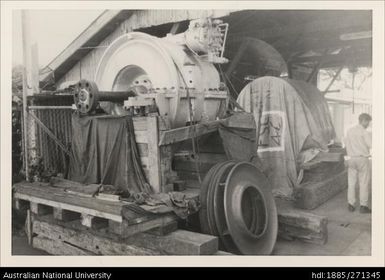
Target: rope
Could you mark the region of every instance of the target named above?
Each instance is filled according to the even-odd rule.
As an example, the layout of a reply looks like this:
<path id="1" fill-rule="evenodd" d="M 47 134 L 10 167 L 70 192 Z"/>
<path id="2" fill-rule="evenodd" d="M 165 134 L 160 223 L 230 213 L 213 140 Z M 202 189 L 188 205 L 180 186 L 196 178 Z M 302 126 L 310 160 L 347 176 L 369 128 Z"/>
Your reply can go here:
<path id="1" fill-rule="evenodd" d="M 231 86 L 233 90 L 236 94 L 238 97 L 239 93 L 236 90 L 234 86 L 231 81 L 223 71 L 220 65 L 219 66 L 220 73 L 222 77 L 225 82 L 228 81 Z M 239 104 L 231 94 L 229 96 L 229 101 L 231 104 L 232 105 L 238 109 L 243 112 L 245 112 L 244 108 L 240 105 Z M 229 89 L 226 83 L 226 87 L 229 92 Z"/>

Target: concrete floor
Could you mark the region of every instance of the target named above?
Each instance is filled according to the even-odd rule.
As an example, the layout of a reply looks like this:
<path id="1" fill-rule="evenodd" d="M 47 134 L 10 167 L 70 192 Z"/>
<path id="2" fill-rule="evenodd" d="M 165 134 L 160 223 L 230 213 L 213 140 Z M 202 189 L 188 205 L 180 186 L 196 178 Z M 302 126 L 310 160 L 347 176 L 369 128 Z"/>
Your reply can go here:
<path id="1" fill-rule="evenodd" d="M 274 250 L 273 255 L 313 255 L 317 256 L 321 255 L 338 256 L 358 256 L 371 255 L 371 214 L 360 214 L 358 210 L 352 213 L 348 211 L 346 201 L 346 191 L 339 194 L 321 206 L 311 212 L 317 214 L 327 216 L 329 221 L 328 226 L 328 242 L 324 245 L 319 245 L 297 241 L 278 240 Z M 47 255 L 47 253 L 35 249 L 28 245 L 26 237 L 21 228 L 14 228 L 14 235 L 12 241 L 12 255 Z"/>
<path id="2" fill-rule="evenodd" d="M 371 255 L 371 225 L 372 221 L 371 214 L 360 214 L 357 208 L 355 212 L 349 212 L 347 208 L 346 193 L 346 189 L 316 209 L 309 211 L 315 214 L 322 215 L 328 217 L 328 242 L 324 245 L 319 245 L 301 242 L 302 241 L 293 241 L 279 240 L 277 243 L 273 253 L 275 255 L 314 255 L 343 256 L 364 256 Z"/>

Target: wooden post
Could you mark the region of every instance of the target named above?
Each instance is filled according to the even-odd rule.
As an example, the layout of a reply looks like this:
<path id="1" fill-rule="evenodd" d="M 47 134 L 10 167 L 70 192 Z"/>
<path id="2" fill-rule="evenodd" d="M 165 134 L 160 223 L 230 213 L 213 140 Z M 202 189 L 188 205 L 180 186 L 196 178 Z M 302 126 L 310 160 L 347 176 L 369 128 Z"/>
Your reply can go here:
<path id="1" fill-rule="evenodd" d="M 27 12 L 23 9 L 21 13 L 22 27 L 23 50 L 23 108 L 23 137 L 24 141 L 23 145 L 24 149 L 24 161 L 26 176 L 26 180 L 29 181 L 29 171 L 28 150 L 28 123 L 27 100 L 28 90 L 27 79 L 26 66 L 28 58 L 27 56 L 27 52 L 28 30 L 27 32 L 28 24 L 28 19 Z"/>
<path id="2" fill-rule="evenodd" d="M 31 211 L 29 210 L 27 210 L 27 214 L 25 224 L 25 231 L 27 236 L 27 240 L 29 245 L 32 245 L 32 220 Z"/>
<path id="3" fill-rule="evenodd" d="M 37 43 L 32 44 L 30 28 L 30 22 L 29 15 L 27 10 L 22 10 L 21 14 L 22 24 L 23 61 L 23 124 L 24 154 L 25 167 L 26 175 L 26 179 L 29 180 L 29 157 L 34 158 L 37 156 L 36 149 L 36 122 L 28 116 L 27 97 L 39 92 L 39 79 L 38 58 Z"/>
<path id="4" fill-rule="evenodd" d="M 161 171 L 160 149 L 158 145 L 159 141 L 159 133 L 158 116 L 149 116 L 147 119 L 147 128 L 148 150 L 148 159 L 149 179 L 149 183 L 152 187 L 155 193 L 159 193 L 162 192 Z"/>

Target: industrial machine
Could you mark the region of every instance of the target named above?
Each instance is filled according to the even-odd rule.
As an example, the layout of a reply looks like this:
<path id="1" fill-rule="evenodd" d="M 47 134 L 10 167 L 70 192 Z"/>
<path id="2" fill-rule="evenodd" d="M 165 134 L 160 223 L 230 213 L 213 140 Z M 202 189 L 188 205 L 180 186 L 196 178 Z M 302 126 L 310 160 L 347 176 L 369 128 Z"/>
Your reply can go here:
<path id="1" fill-rule="evenodd" d="M 173 128 L 183 126 L 187 123 L 214 120 L 222 115 L 227 105 L 228 94 L 221 83 L 219 74 L 213 63 L 224 63 L 228 61 L 223 56 L 227 30 L 227 25 L 218 20 L 208 19 L 191 20 L 188 30 L 183 33 L 175 35 L 170 34 L 164 38 L 159 38 L 142 33 L 136 32 L 126 34 L 116 39 L 105 52 L 97 68 L 94 81 L 79 83 L 75 97 L 75 102 L 79 112 L 88 113 L 99 107 L 111 114 L 121 115 L 126 113 L 126 109 L 150 106 L 155 104 L 161 116 L 167 116 Z M 119 104 L 115 101 L 125 101 Z"/>
<path id="2" fill-rule="evenodd" d="M 315 87 L 303 82 L 283 78 L 288 71 L 285 61 L 275 49 L 263 41 L 242 36 L 237 40 L 233 37 L 227 45 L 233 58 L 223 73 L 220 65 L 229 62 L 224 56 L 228 25 L 217 19 L 204 18 L 191 21 L 186 31 L 161 38 L 138 32 L 125 33 L 109 44 L 101 58 L 92 79 L 82 79 L 71 86 L 76 114 L 69 111 L 66 126 L 72 129 L 71 150 L 67 149 L 34 114 L 30 114 L 68 156 L 70 171 L 44 185 L 24 182 L 16 191 L 19 208 L 25 200 L 31 202 L 31 211 L 38 216 L 48 206 L 53 208 L 53 220 L 79 219 L 83 226 L 93 229 L 93 223 L 102 225 L 103 245 L 113 242 L 106 233 L 118 235 L 123 239 L 152 230 L 158 230 L 161 235 L 154 238 L 149 234 L 142 240 L 129 239 L 135 246 L 147 248 L 147 240 L 155 240 L 150 245 L 162 253 L 174 246 L 162 241 L 166 232 L 175 230 L 178 220 L 191 218 L 186 224 L 197 228 L 188 234 L 208 234 L 216 243 L 219 239 L 219 249 L 236 254 L 251 255 L 267 255 L 272 253 L 278 234 L 278 199 L 283 198 L 293 200 L 304 209 L 314 209 L 345 186 L 344 162 L 341 152 L 328 153 L 335 134 L 325 99 Z M 319 242 L 327 242 L 326 222 L 320 222 L 314 227 L 302 219 L 292 218 L 290 212 L 280 223 L 280 234 L 290 238 L 299 236 L 304 239 L 314 238 Z M 95 240 L 74 245 L 75 254 L 80 254 L 80 248 L 100 254 L 111 254 L 112 250 L 101 251 Z M 52 242 L 40 232 L 29 231 L 32 243 Z M 141 254 L 130 247 L 114 246 L 127 254 Z M 185 253 L 190 246 L 183 246 L 185 238 L 179 237 L 178 242 L 182 248 L 177 254 Z M 230 94 L 225 82 L 231 87 L 233 95 L 232 106 L 238 109 L 231 112 Z M 54 243 L 70 244 L 59 234 Z M 40 133 L 38 140 L 42 148 L 46 142 Z M 59 122 L 52 122 L 52 127 L 60 127 Z M 27 223 L 32 230 L 32 218 Z M 280 217 L 287 215 L 280 209 Z M 40 106 L 29 106 L 32 111 Z M 53 187 L 64 186 L 60 191 Z"/>

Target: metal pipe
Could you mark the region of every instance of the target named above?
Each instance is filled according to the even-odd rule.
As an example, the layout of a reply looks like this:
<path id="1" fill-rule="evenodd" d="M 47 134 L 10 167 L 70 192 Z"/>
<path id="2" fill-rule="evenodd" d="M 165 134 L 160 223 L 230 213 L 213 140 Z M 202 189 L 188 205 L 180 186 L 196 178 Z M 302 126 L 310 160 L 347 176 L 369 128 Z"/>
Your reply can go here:
<path id="1" fill-rule="evenodd" d="M 106 101 L 117 102 L 126 100 L 129 97 L 133 97 L 138 95 L 132 90 L 128 90 L 130 91 L 99 91 L 97 95 L 98 102 L 99 101 Z"/>
<path id="2" fill-rule="evenodd" d="M 31 110 L 49 110 L 53 109 L 51 110 L 62 109 L 72 109 L 72 106 L 28 106 L 28 109 Z"/>

